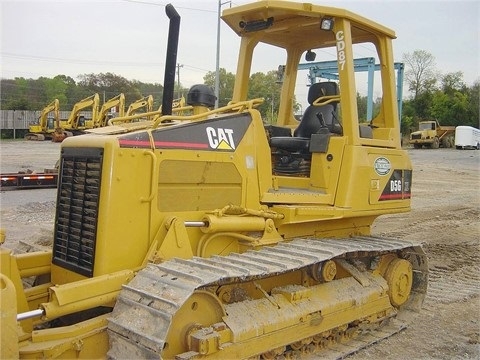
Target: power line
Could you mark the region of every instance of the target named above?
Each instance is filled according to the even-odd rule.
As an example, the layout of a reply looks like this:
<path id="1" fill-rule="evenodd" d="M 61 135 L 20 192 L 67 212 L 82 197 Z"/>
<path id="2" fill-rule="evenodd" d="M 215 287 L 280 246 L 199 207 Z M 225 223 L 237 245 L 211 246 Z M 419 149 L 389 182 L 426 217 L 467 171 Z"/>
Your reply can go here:
<path id="1" fill-rule="evenodd" d="M 142 4 L 147 5 L 160 6 L 164 7 L 167 5 L 165 4 L 159 3 L 146 1 L 140 0 L 123 0 L 124 2 L 128 2 Z M 194 8 L 179 6 L 175 6 L 175 8 L 180 9 L 197 11 L 206 12 L 215 13 L 215 11 L 204 9 Z"/>
<path id="2" fill-rule="evenodd" d="M 150 66 L 154 67 L 158 66 L 162 66 L 165 64 L 161 62 L 130 62 L 108 61 L 89 60 L 81 59 L 61 58 L 40 56 L 25 54 L 18 54 L 6 52 L 1 52 L 0 54 L 4 57 L 17 59 L 28 60 L 34 60 L 50 62 L 60 62 L 82 64 L 107 65 L 130 66 Z"/>
<path id="3" fill-rule="evenodd" d="M 162 62 L 130 62 L 108 61 L 89 60 L 81 59 L 61 58 L 53 57 L 39 56 L 27 54 L 18 54 L 7 52 L 1 52 L 0 54 L 4 57 L 25 60 L 35 60 L 49 62 L 58 62 L 82 64 L 97 65 L 122 66 L 133 66 L 154 67 L 163 66 L 166 65 Z M 212 70 L 209 70 L 190 65 L 185 64 L 185 67 L 195 71 L 208 72 Z"/>
<path id="4" fill-rule="evenodd" d="M 183 64 L 184 66 L 185 67 L 192 70 L 200 72 L 210 72 L 211 70 L 204 69 L 202 68 L 196 67 L 189 65 Z"/>

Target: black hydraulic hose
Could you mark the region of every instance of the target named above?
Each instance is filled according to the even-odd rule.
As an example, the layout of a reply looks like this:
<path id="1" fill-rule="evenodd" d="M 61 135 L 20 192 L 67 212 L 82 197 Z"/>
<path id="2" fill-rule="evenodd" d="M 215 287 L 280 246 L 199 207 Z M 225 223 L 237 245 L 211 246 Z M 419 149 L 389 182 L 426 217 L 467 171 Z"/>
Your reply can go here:
<path id="1" fill-rule="evenodd" d="M 167 4 L 165 9 L 166 13 L 170 20 L 169 29 L 167 49 L 165 70 L 164 79 L 164 84 L 162 104 L 162 115 L 172 115 L 172 105 L 174 97 L 174 90 L 176 70 L 177 55 L 180 23 L 180 17 L 178 13 L 171 4 Z"/>

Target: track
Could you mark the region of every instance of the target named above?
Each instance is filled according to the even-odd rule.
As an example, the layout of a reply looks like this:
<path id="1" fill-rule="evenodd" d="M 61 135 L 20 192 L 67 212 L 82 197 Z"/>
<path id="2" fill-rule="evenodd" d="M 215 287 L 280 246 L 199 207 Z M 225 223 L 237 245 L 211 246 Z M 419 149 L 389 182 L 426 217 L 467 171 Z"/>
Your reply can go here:
<path id="1" fill-rule="evenodd" d="M 411 310 L 419 310 L 425 296 L 427 284 L 427 267 L 425 254 L 419 246 L 411 242 L 373 237 L 358 237 L 350 239 L 321 240 L 297 239 L 293 241 L 240 254 L 231 254 L 225 257 L 199 258 L 184 260 L 177 259 L 156 265 L 151 264 L 137 274 L 130 284 L 124 286 L 109 320 L 110 349 L 108 358 L 149 358 L 156 357 L 169 347 L 169 332 L 179 330 L 175 317 L 178 312 L 184 312 L 196 304 L 195 296 L 202 296 L 202 291 L 207 294 L 208 287 L 256 280 L 293 271 L 332 259 L 353 258 L 360 254 L 376 255 L 400 251 L 403 257 L 412 263 L 414 271 L 412 294 L 405 313 Z M 376 329 L 368 328 L 359 336 L 345 344 L 343 340 L 351 336 L 342 329 L 335 329 L 335 335 L 343 341 L 324 341 L 317 343 L 326 348 L 322 354 L 330 358 L 341 358 L 400 330 L 406 326 L 395 320 L 387 321 L 387 326 Z M 219 315 L 219 321 L 236 313 L 248 318 L 249 307 L 247 300 L 222 306 Z M 248 328 L 268 326 L 268 320 L 262 325 L 246 320 Z M 256 316 L 255 321 L 262 322 L 261 316 Z M 270 296 L 266 294 L 265 302 L 271 301 Z M 182 354 L 186 359 L 195 354 Z M 359 281 L 369 281 L 360 277 Z M 175 329 L 170 328 L 175 321 Z M 258 356 L 259 352 L 251 355 Z"/>

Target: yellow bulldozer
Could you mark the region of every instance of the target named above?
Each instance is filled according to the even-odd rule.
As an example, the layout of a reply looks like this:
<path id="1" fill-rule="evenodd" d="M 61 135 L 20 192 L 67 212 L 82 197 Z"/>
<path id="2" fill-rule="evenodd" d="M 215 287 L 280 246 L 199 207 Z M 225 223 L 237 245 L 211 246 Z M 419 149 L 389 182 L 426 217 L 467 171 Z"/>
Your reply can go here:
<path id="1" fill-rule="evenodd" d="M 1 358 L 56 358 L 271 359 L 314 353 L 340 357 L 402 329 L 411 314 L 420 309 L 427 288 L 427 259 L 420 245 L 404 239 L 390 239 L 372 234 L 372 224 L 378 216 L 410 211 L 412 167 L 406 151 L 401 149 L 392 50 L 393 31 L 347 10 L 305 3 L 277 1 L 257 1 L 225 10 L 221 17 L 241 39 L 233 96 L 228 106 L 214 108 L 214 92 L 204 84 L 190 89 L 186 101 L 195 111 L 185 116 L 172 112 L 180 16 L 171 4 L 165 7 L 170 21 L 161 117 L 152 122 L 116 124 L 62 141 L 53 245 L 51 251 L 14 254 L 3 245 L 1 249 Z M 368 126 L 358 122 L 353 51 L 370 45 L 376 50 L 380 67 L 382 98 L 380 111 Z M 278 61 L 277 49 L 284 55 L 277 123 L 267 126 L 257 108 L 265 99 L 248 99 L 249 79 L 256 61 L 267 53 L 268 60 Z M 330 56 L 338 62 L 339 80 L 313 84 L 308 91 L 308 106 L 299 122 L 294 115 L 297 68 L 304 53 L 312 60 L 312 52 Z M 21 285 L 24 278 L 34 279 L 32 287 Z M 254 59 L 256 48 L 263 48 Z"/>

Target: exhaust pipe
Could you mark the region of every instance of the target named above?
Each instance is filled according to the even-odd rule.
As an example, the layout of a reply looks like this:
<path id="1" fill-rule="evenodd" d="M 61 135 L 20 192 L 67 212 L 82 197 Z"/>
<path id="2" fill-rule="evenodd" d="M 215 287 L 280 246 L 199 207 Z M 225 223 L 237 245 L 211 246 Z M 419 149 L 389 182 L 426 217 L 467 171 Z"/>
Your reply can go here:
<path id="1" fill-rule="evenodd" d="M 180 17 L 172 4 L 167 4 L 165 9 L 166 13 L 170 20 L 169 29 L 165 69 L 164 80 L 164 85 L 162 103 L 162 115 L 172 115 L 172 105 L 174 97 L 174 90 L 176 70 L 177 55 L 180 23 Z"/>

